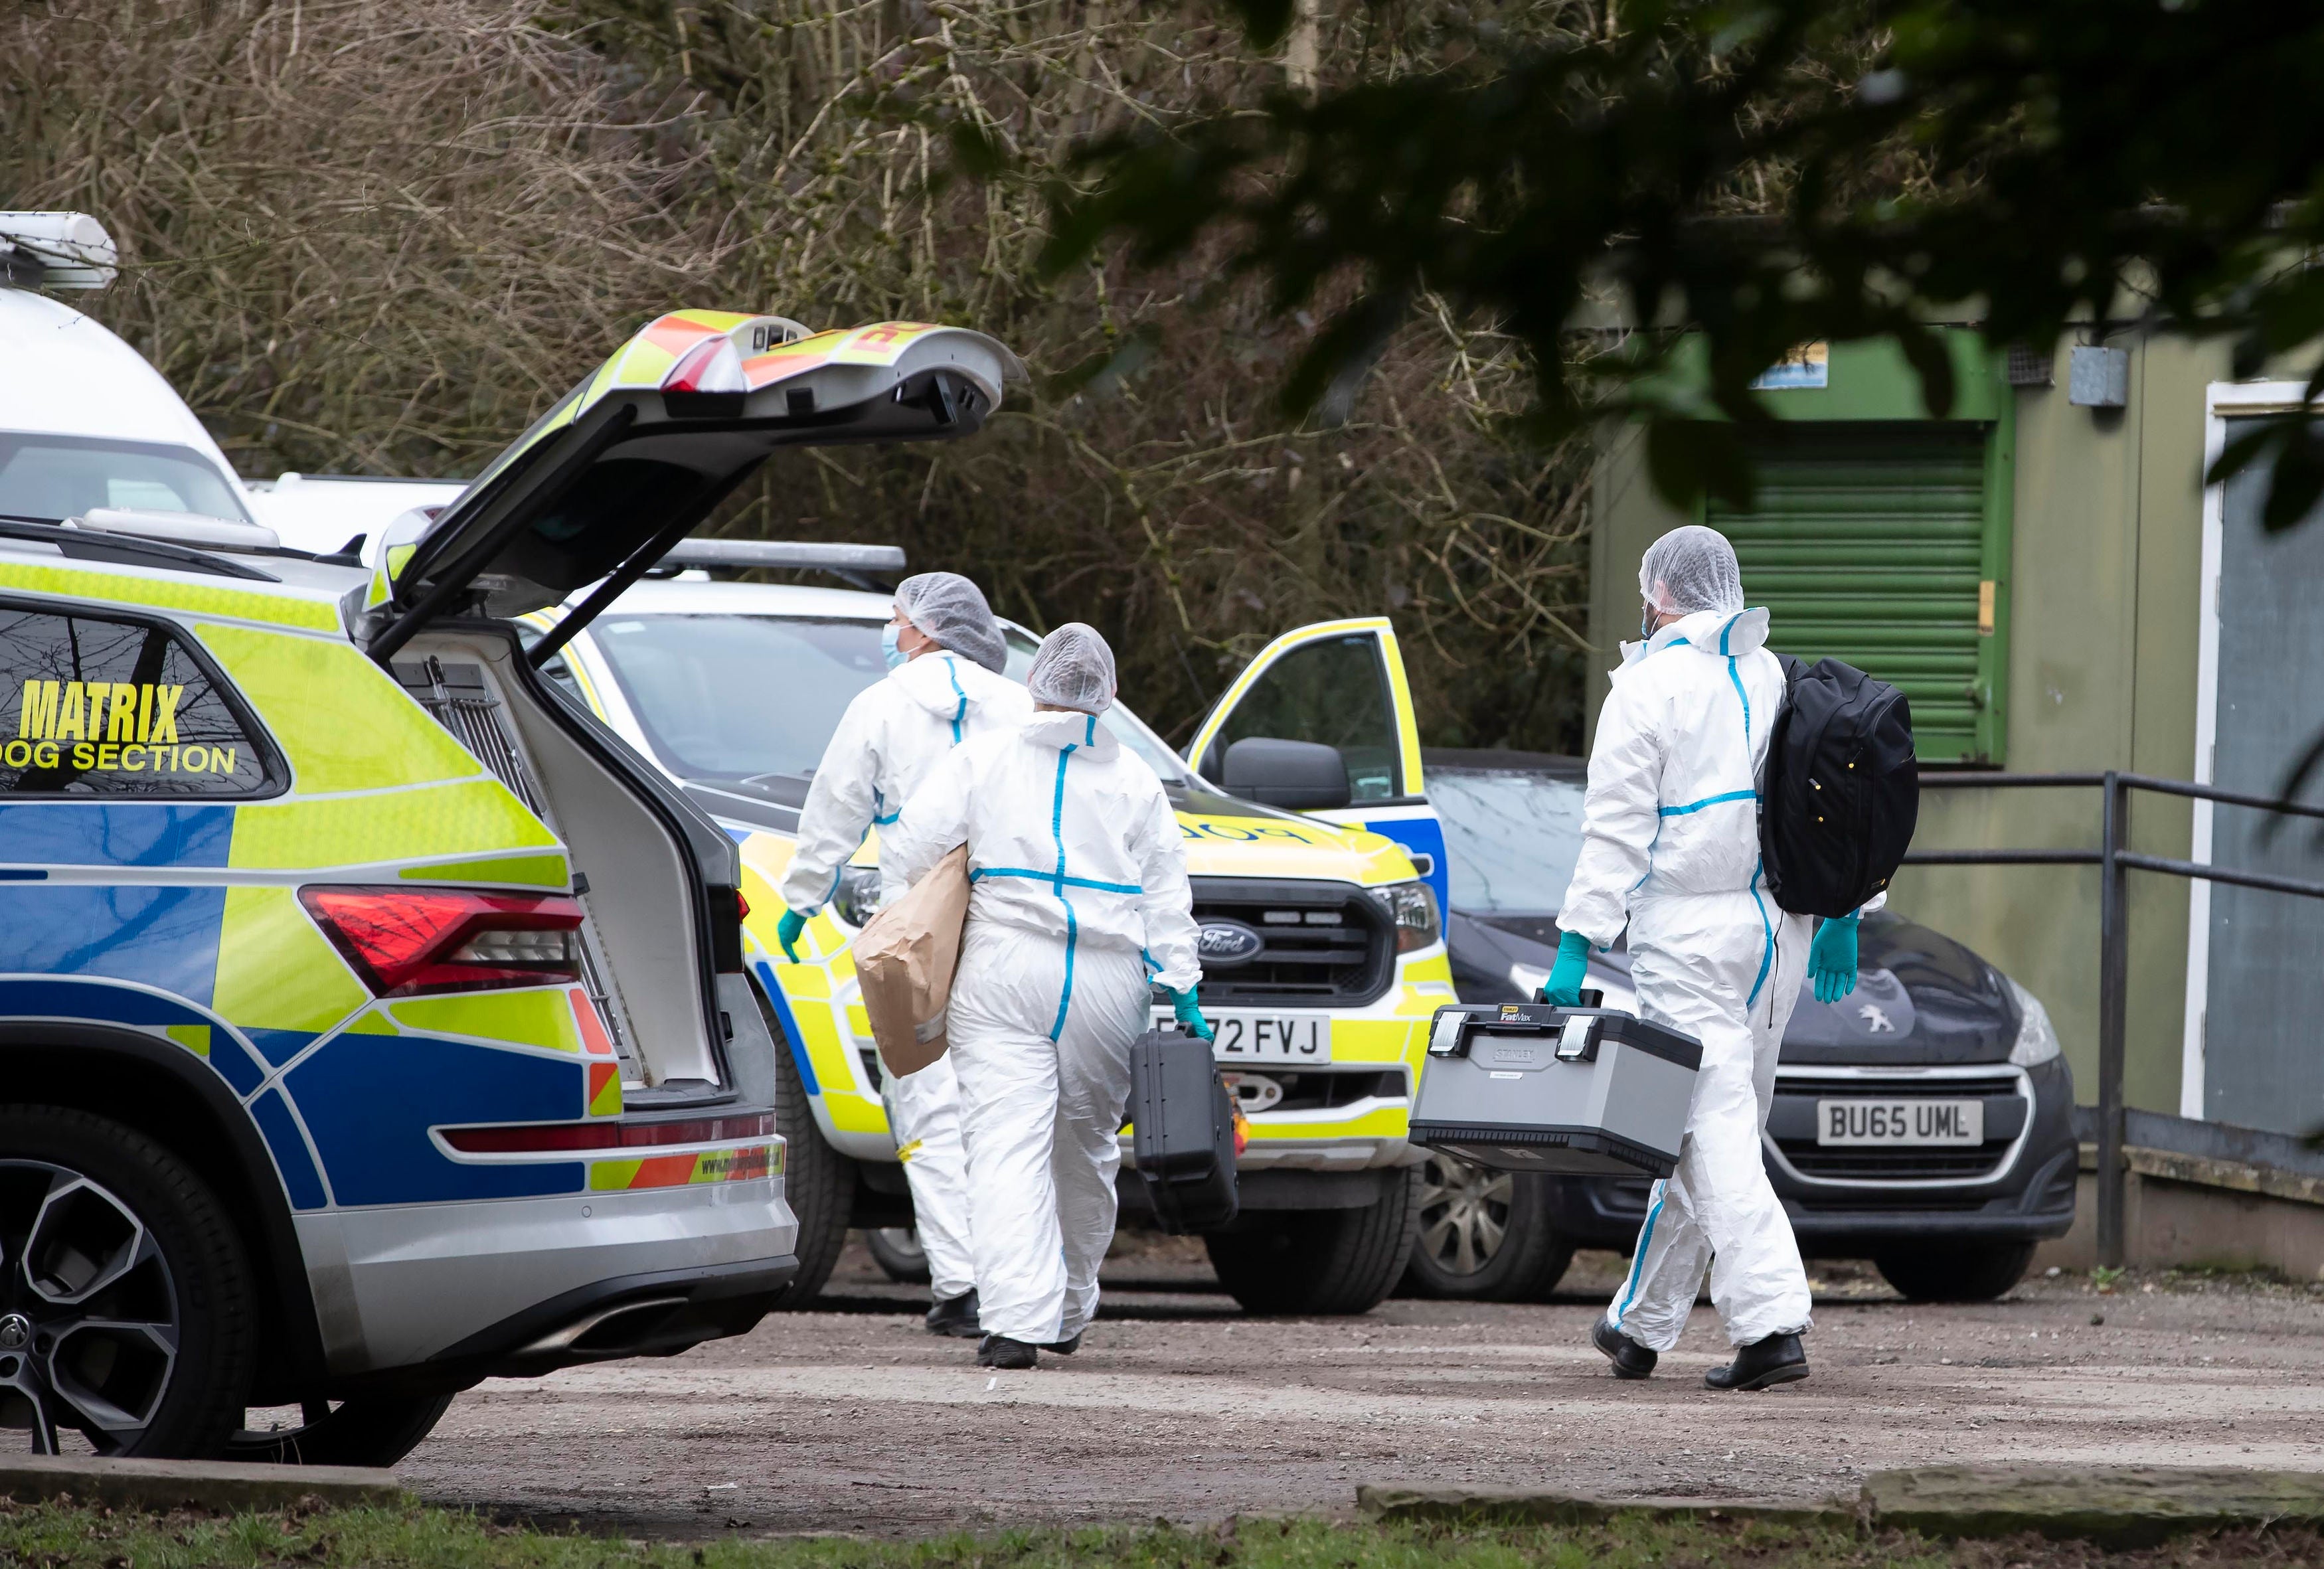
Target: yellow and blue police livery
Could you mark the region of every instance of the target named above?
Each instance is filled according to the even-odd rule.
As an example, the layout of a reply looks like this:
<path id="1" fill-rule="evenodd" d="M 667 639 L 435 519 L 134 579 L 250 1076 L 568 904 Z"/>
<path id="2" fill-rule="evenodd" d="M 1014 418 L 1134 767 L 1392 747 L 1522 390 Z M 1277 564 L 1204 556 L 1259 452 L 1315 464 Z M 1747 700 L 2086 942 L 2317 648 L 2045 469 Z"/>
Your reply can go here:
<path id="1" fill-rule="evenodd" d="M 942 329 L 884 355 L 769 317 L 684 311 L 651 323 L 439 513 L 404 518 L 374 558 L 286 551 L 243 514 L 228 481 L 186 478 L 208 456 L 124 435 L 0 427 L 0 1041 L 11 1085 L 0 1128 L 0 1418 L 49 1450 L 75 1430 L 102 1452 L 385 1463 L 423 1437 L 453 1392 L 480 1379 L 685 1346 L 754 1323 L 797 1268 L 775 1110 L 775 1048 L 744 971 L 735 842 L 537 669 L 507 617 L 641 572 L 762 459 L 788 444 L 964 436 L 979 428 L 1015 362 L 989 338 Z M 115 373 L 151 369 L 76 318 L 77 343 L 114 346 Z M 0 399 L 0 422 L 38 418 Z"/>

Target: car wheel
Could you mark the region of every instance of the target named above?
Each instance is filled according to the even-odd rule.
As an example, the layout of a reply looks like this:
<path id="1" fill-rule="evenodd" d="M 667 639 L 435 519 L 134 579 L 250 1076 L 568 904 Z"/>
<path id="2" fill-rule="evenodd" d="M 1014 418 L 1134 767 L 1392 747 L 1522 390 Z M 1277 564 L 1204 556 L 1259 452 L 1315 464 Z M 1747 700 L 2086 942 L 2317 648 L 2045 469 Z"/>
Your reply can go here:
<path id="1" fill-rule="evenodd" d="M 78 1431 L 99 1454 L 161 1458 L 213 1457 L 239 1423 L 254 1360 L 254 1288 L 240 1240 L 209 1186 L 169 1149 L 124 1125 L 67 1107 L 0 1106 L 0 1426 L 23 1431 L 32 1454 L 57 1454 L 60 1432 Z"/>
<path id="2" fill-rule="evenodd" d="M 864 1234 L 868 1249 L 878 1266 L 894 1281 L 909 1284 L 927 1284 L 931 1278 L 927 1258 L 913 1227 L 889 1227 L 867 1230 Z"/>
<path id="3" fill-rule="evenodd" d="M 1545 1186 L 1552 1179 L 1538 1174 L 1499 1171 L 1434 1150 L 1421 1168 L 1413 1201 L 1417 1213 L 1416 1241 L 1400 1288 L 1403 1295 L 1430 1298 L 1513 1302 L 1545 1300 L 1570 1265 L 1573 1250 L 1547 1223 Z"/>
<path id="4" fill-rule="evenodd" d="M 1406 1268 L 1419 1212 L 1411 1201 L 1418 1173 L 1396 1173 L 1384 1197 L 1363 1208 L 1296 1212 L 1260 1212 L 1245 1215 L 1231 1230 L 1204 1235 L 1206 1250 L 1223 1289 L 1249 1312 L 1265 1315 L 1355 1315 L 1367 1312 L 1386 1298 Z"/>
<path id="5" fill-rule="evenodd" d="M 429 1435 L 455 1398 L 446 1393 L 407 1397 L 384 1396 L 362 1398 L 339 1403 L 319 1402 L 299 1409 L 297 1419 L 285 1425 L 240 1430 L 226 1443 L 226 1456 L 235 1462 L 388 1467 L 404 1457 Z"/>
<path id="6" fill-rule="evenodd" d="M 1877 1253 L 1873 1260 L 1884 1278 L 1907 1299 L 1918 1302 L 1978 1302 L 1996 1299 L 2020 1281 L 2031 1263 L 2035 1244 L 2028 1241 L 1974 1244 L 1934 1244 Z"/>
<path id="7" fill-rule="evenodd" d="M 821 1295 L 846 1240 L 856 1181 L 853 1162 L 830 1147 L 824 1140 L 793 1055 L 792 1043 L 756 984 L 752 989 L 776 1048 L 776 1130 L 785 1137 L 785 1196 L 799 1226 L 794 1250 L 799 1268 L 771 1304 L 774 1310 L 797 1310 L 811 1306 Z"/>

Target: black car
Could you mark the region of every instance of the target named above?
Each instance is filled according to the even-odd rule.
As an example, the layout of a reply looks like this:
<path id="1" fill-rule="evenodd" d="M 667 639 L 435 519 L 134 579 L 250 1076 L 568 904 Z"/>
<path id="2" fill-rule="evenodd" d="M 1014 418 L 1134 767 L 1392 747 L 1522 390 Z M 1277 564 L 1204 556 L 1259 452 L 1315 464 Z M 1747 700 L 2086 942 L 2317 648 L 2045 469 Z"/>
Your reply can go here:
<path id="1" fill-rule="evenodd" d="M 1892 912 L 1864 918 L 1857 991 L 1835 1005 L 1802 994 L 1781 1048 L 1775 1100 L 1763 1145 L 1767 1170 L 1807 1257 L 1869 1258 L 1895 1288 L 1915 1300 L 1983 1300 L 2000 1295 L 2021 1278 L 2038 1240 L 2064 1234 L 2072 1222 L 2078 1171 L 2071 1076 L 2044 1009 L 2029 992 L 1963 945 Z M 1554 919 L 1580 848 L 1585 767 L 1576 759 L 1513 752 L 1434 751 L 1424 753 L 1429 796 L 1445 831 L 1452 898 L 1445 926 L 1456 991 L 1466 1003 L 1530 1000 L 1554 964 L 1559 934 Z M 1504 1300 L 1536 1299 L 1554 1286 L 1576 1247 L 1633 1249 L 1651 1186 L 1645 1179 L 1512 1176 L 1432 1152 L 1424 1173 L 1421 1240 L 1405 1285 L 1414 1294 Z M 1592 956 L 1591 980 L 1612 1008 L 1635 1007 L 1626 949 Z M 1950 1103 L 1950 1116 L 1912 1116 L 1930 1101 Z"/>

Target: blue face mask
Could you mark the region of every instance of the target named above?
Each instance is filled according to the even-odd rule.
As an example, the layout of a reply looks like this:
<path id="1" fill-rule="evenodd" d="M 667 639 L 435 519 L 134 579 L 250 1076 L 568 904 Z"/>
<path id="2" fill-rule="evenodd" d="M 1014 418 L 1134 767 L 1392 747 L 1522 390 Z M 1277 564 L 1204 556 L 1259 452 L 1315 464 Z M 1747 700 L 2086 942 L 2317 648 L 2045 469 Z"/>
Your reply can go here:
<path id="1" fill-rule="evenodd" d="M 900 628 L 892 621 L 881 628 L 881 643 L 882 656 L 887 667 L 891 669 L 899 668 L 908 660 L 899 645 Z"/>
<path id="2" fill-rule="evenodd" d="M 1640 628 L 1642 641 L 1650 641 L 1656 629 L 1657 615 L 1651 605 L 1646 605 L 1642 610 L 1642 617 Z"/>

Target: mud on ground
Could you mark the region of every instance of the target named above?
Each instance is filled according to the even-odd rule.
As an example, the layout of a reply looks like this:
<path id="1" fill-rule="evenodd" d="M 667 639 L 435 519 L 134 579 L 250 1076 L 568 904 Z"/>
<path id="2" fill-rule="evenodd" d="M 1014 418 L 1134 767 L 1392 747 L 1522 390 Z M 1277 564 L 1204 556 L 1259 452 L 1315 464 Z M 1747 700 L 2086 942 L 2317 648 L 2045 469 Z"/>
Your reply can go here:
<path id="1" fill-rule="evenodd" d="M 2102 1463 L 2324 1470 L 2324 1290 L 2229 1278 L 2131 1275 L 2102 1292 L 2082 1276 L 2035 1277 L 1994 1305 L 1935 1307 L 1905 1304 L 1866 1269 L 1819 1264 L 1810 1380 L 1757 1396 L 1711 1394 L 1699 1379 L 1727 1350 L 1707 1305 L 1651 1382 L 1616 1384 L 1585 1337 L 1621 1272 L 1616 1255 L 1582 1254 L 1553 1304 L 1524 1306 L 1393 1300 L 1361 1319 L 1251 1320 L 1219 1294 L 1198 1243 L 1129 1235 L 1108 1265 L 1106 1306 L 1079 1355 L 1001 1375 L 973 1366 L 973 1344 L 923 1334 L 926 1290 L 893 1285 L 852 1244 L 817 1311 L 770 1316 L 751 1334 L 684 1354 L 489 1383 L 465 1395 L 398 1472 L 427 1500 L 637 1536 L 843 1530 L 898 1537 L 1016 1524 L 1150 1519 L 1204 1522 L 1246 1511 L 1347 1512 L 1360 1481 L 1538 1485 L 1615 1495 L 1803 1498 L 1854 1491 L 1865 1471 L 1922 1463 Z"/>

